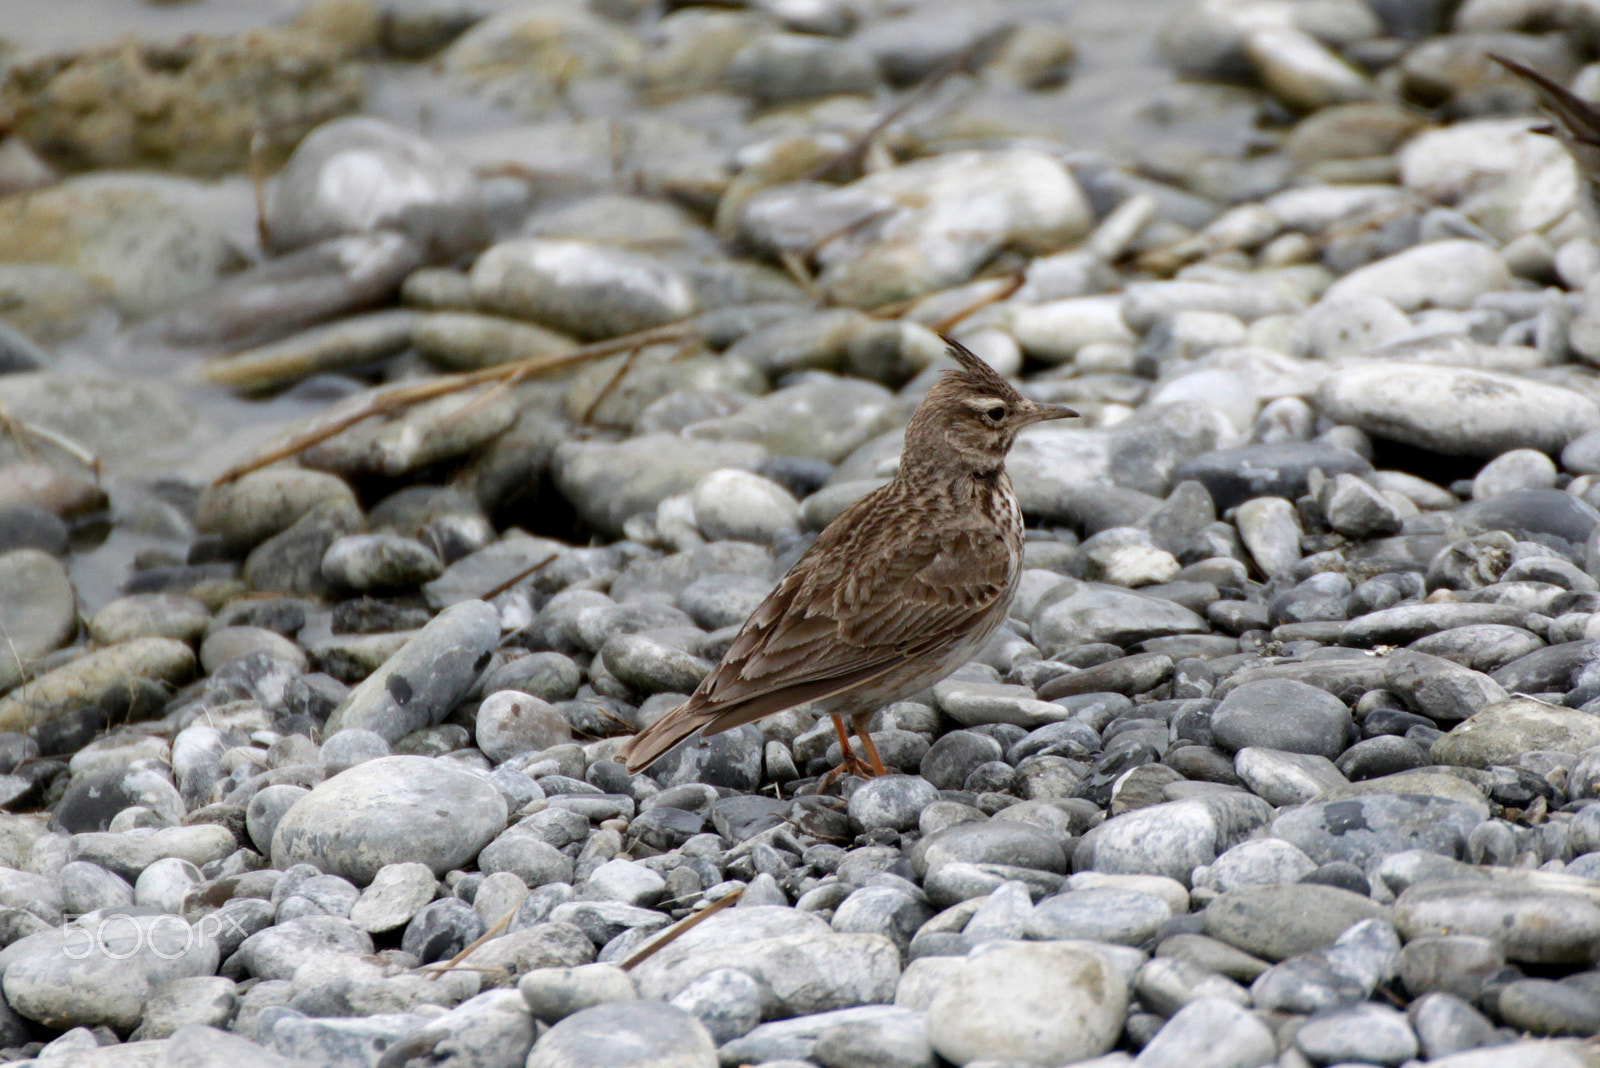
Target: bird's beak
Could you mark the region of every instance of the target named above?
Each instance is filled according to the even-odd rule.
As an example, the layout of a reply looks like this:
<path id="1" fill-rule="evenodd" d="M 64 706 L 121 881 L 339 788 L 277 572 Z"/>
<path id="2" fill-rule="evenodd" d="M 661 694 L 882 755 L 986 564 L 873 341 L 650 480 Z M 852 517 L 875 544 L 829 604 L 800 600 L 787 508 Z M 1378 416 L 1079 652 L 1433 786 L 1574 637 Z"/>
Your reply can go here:
<path id="1" fill-rule="evenodd" d="M 1078 417 L 1079 413 L 1073 409 L 1064 405 L 1033 403 L 1026 415 L 1026 424 L 1030 425 L 1041 422 L 1064 418 Z"/>

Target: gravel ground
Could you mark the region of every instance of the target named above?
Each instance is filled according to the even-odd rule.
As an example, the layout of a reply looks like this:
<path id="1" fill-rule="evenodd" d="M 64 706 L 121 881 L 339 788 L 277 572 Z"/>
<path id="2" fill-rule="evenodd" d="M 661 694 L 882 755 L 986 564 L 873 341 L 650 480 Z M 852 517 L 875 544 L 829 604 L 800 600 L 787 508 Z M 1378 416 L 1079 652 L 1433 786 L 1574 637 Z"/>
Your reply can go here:
<path id="1" fill-rule="evenodd" d="M 1063 133 L 1076 44 L 1047 1 L 985 10 L 832 2 L 655 8 L 601 0 L 471 13 L 455 5 L 312 4 L 289 29 L 16 62 L 0 90 L 14 135 L 1 146 L 0 344 L 0 630 L 0 1056 L 42 1065 L 532 1068 L 1309 1068 L 1328 1065 L 1595 1068 L 1600 1018 L 1600 270 L 1593 188 L 1561 142 L 1533 130 L 1533 95 L 1485 51 L 1600 90 L 1595 12 L 1558 1 L 1203 0 L 1174 7 L 1158 37 L 1170 85 L 1140 121 L 1210 134 L 1087 151 Z M 875 715 L 871 733 L 893 774 L 822 785 L 840 755 L 830 723 L 789 711 L 679 750 L 634 777 L 615 758 L 627 735 L 681 702 L 818 529 L 895 470 L 905 420 L 946 360 L 939 332 L 952 333 L 1041 401 L 1071 403 L 1085 418 L 1024 433 L 1009 464 L 1029 525 L 1025 573 L 1008 621 L 975 661 Z M 443 124 L 425 137 L 364 114 L 355 67 L 378 56 L 520 117 L 496 139 Z M 239 131 L 268 121 L 283 167 L 263 189 L 262 252 L 239 239 L 252 220 Z M 166 380 L 105 370 L 158 351 L 182 368 Z"/>

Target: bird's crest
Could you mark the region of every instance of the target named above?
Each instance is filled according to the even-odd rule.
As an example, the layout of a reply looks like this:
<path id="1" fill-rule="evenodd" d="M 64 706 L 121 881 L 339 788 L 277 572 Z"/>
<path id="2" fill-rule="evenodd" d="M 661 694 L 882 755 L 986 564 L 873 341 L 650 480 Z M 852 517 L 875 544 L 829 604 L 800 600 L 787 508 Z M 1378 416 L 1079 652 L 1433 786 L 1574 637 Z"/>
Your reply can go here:
<path id="1" fill-rule="evenodd" d="M 958 369 L 946 372 L 947 376 L 963 380 L 963 384 L 978 392 L 988 392 L 1003 397 L 1017 396 L 1015 388 L 1001 375 L 975 354 L 959 342 L 950 337 L 941 335 L 941 339 L 946 343 L 948 354 L 958 363 Z"/>

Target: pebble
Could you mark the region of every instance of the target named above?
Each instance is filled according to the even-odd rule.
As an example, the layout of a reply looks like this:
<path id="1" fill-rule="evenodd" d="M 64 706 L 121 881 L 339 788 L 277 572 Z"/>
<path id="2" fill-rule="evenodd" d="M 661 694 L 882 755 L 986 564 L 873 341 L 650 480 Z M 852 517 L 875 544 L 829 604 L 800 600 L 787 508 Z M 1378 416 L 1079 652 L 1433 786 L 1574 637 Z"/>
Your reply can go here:
<path id="1" fill-rule="evenodd" d="M 1255 956 L 1276 962 L 1326 947 L 1355 922 L 1384 916 L 1383 908 L 1359 894 L 1329 886 L 1301 882 L 1237 887 L 1224 893 L 1204 909 L 1205 934 Z"/>
<path id="2" fill-rule="evenodd" d="M 4 991 L 8 1004 L 21 1016 L 57 1030 L 104 1025 L 126 1032 L 139 1025 L 147 1001 L 166 981 L 212 975 L 219 964 L 219 950 L 215 937 L 166 914 L 134 916 L 113 914 L 88 917 L 72 925 L 23 937 L 6 948 Z"/>
<path id="3" fill-rule="evenodd" d="M 1568 83 L 1585 53 L 1572 30 L 1470 4 L 1454 14 L 1345 0 L 1272 11 L 1172 0 L 1140 31 L 1184 80 L 1127 98 L 1138 158 L 1056 121 L 1092 86 L 1065 77 L 1073 51 L 1102 48 L 1095 26 L 777 0 L 743 10 L 606 3 L 495 14 L 307 10 L 292 28 L 129 46 L 192 126 L 175 146 L 160 115 L 134 124 L 167 177 L 57 176 L 118 161 L 100 142 L 126 124 L 109 52 L 80 47 L 0 89 L 0 108 L 46 126 L 0 146 L 0 233 L 34 259 L 0 269 L 0 399 L 19 431 L 0 439 L 0 607 L 0 1050 L 43 1061 L 173 1063 L 771 1064 L 774 1068 L 1385 1064 L 1565 1068 L 1599 1026 L 1593 968 L 1600 848 L 1597 648 L 1600 305 L 1578 169 L 1562 142 L 1529 133 L 1527 90 L 1483 65 L 1484 42 Z M 830 725 L 785 712 L 674 750 L 639 777 L 618 763 L 623 737 L 691 692 L 814 532 L 895 472 L 908 413 L 947 362 L 939 333 L 953 331 L 1028 394 L 1084 413 L 1022 434 L 1007 465 L 1030 529 L 1007 624 L 949 676 L 874 713 L 890 776 L 815 780 L 838 757 Z M 397 78 L 430 55 L 469 111 L 487 102 L 521 125 L 416 133 L 357 115 L 353 63 L 381 54 Z M 63 367 L 152 344 L 192 347 L 202 378 L 241 394 L 195 406 L 183 390 Z M 244 263 L 238 129 L 309 130 L 263 195 L 262 262 Z M 59 940 L 85 923 L 206 935 L 195 958 L 63 963 Z M 315 424 L 431 385 L 437 369 L 483 371 L 476 386 L 393 407 L 247 474 L 219 479 L 198 457 L 251 462 Z M 185 107 L 227 69 L 274 70 L 249 115 Z M 893 100 L 957 63 L 959 109 L 930 105 L 854 145 Z M 625 970 L 655 933 L 738 890 L 742 899 Z M 62 124 L 58 89 L 71 80 L 103 119 Z M 421 976 L 506 919 L 447 976 Z M 1263 103 L 1287 116 L 1280 140 L 1260 138 Z M 1379 99 L 1397 93 L 1430 109 L 1432 126 Z"/>
<path id="4" fill-rule="evenodd" d="M 1198 797 L 1149 806 L 1110 819 L 1082 836 L 1074 852 L 1074 868 L 1113 873 L 1166 875 L 1187 885 L 1195 867 L 1208 863 L 1271 819 L 1272 807 L 1260 799 L 1240 793 Z"/>
<path id="5" fill-rule="evenodd" d="M 328 779 L 294 803 L 278 822 L 271 841 L 274 864 L 283 869 L 294 863 L 309 863 L 365 886 L 388 864 L 420 862 L 439 875 L 472 859 L 506 826 L 506 804 L 499 791 L 482 778 L 442 760 L 401 755 L 367 761 Z"/>
<path id="6" fill-rule="evenodd" d="M 499 636 L 499 617 L 492 607 L 481 601 L 466 601 L 444 610 L 413 636 L 376 671 L 354 688 L 329 717 L 326 731 L 331 735 L 345 728 L 372 730 L 392 745 L 406 735 L 438 722 L 456 705 L 488 663 Z"/>
<path id="7" fill-rule="evenodd" d="M 670 1005 L 633 1001 L 596 1005 L 567 1016 L 539 1038 L 527 1059 L 528 1068 L 711 1068 L 718 1064 L 715 1046 L 708 1031 L 691 1015 Z M 617 1041 L 619 1035 L 629 1036 L 625 1045 Z"/>
<path id="8" fill-rule="evenodd" d="M 1316 406 L 1324 415 L 1391 441 L 1446 454 L 1489 458 L 1519 448 L 1558 452 L 1574 439 L 1600 426 L 1600 410 L 1592 400 L 1570 390 L 1496 372 L 1420 364 L 1367 364 L 1332 373 L 1317 390 Z"/>
<path id="9" fill-rule="evenodd" d="M 935 1053 L 961 1066 L 983 1059 L 1037 1063 L 1069 1063 L 1105 1054 L 1114 1043 L 1127 1007 L 1127 989 L 1099 955 L 1066 943 L 996 943 L 975 949 L 934 986 L 927 1011 L 928 1037 Z"/>

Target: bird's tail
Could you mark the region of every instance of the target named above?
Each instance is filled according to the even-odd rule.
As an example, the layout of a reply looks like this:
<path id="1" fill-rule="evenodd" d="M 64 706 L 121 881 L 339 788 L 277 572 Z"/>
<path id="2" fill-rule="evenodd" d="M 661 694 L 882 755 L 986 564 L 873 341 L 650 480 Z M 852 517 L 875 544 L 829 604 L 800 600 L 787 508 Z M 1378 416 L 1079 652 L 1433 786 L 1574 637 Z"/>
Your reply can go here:
<path id="1" fill-rule="evenodd" d="M 707 725 L 710 720 L 691 700 L 668 713 L 632 737 L 622 749 L 621 753 L 628 773 L 637 773 L 647 768 L 667 752 Z"/>

